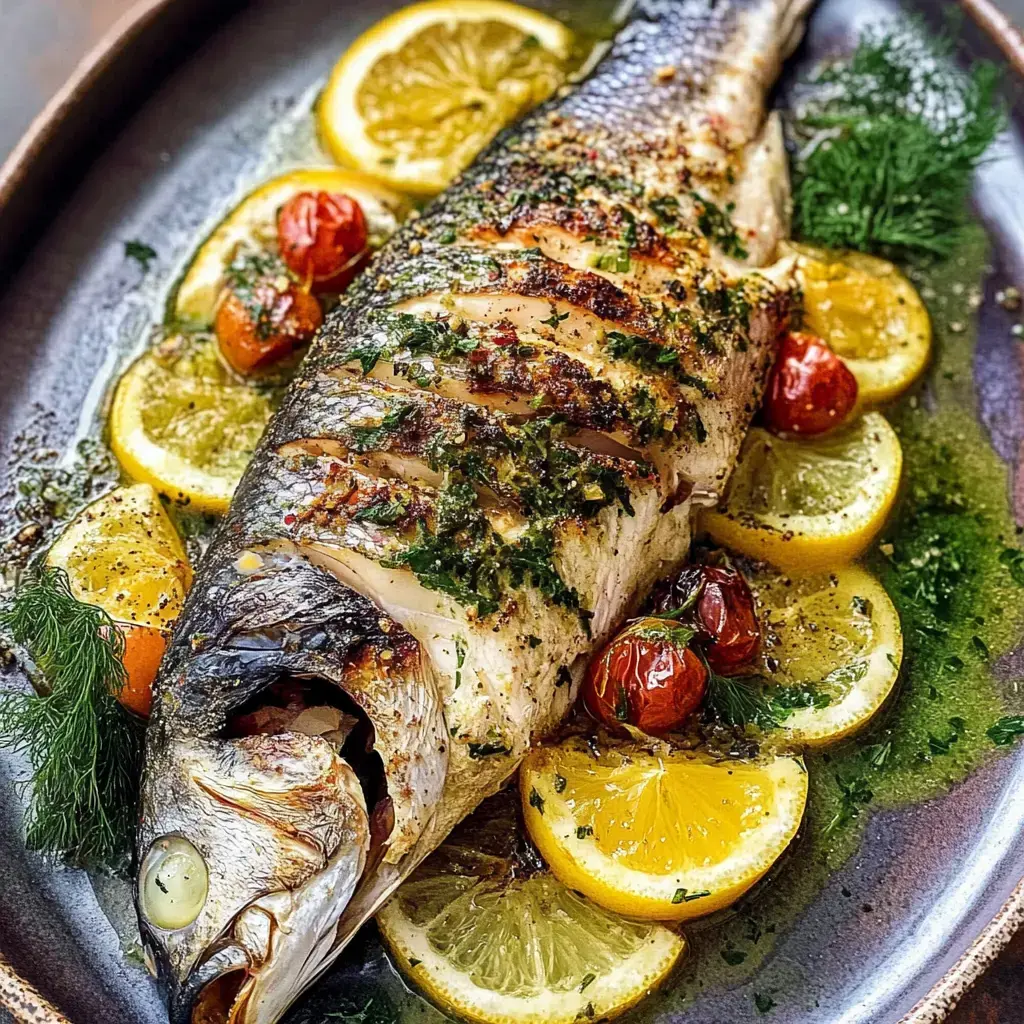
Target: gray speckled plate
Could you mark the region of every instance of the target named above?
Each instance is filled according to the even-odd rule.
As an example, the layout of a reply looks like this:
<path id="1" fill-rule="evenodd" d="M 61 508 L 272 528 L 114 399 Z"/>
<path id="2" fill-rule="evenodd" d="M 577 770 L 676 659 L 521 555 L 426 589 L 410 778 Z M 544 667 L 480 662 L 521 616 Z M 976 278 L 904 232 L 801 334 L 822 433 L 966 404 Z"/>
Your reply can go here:
<path id="1" fill-rule="evenodd" d="M 266 166 L 267 138 L 293 152 L 302 135 L 288 130 L 347 41 L 394 5 L 387 0 L 261 0 L 246 6 L 197 0 L 147 0 L 136 19 L 105 47 L 87 71 L 55 104 L 0 179 L 0 260 L 14 269 L 0 280 L 0 490 L 7 505 L 25 427 L 60 449 L 95 423 L 103 389 L 93 387 L 136 347 L 159 310 L 162 292 L 200 233 Z M 780 1024 L 871 1024 L 938 1021 L 1012 933 L 1024 911 L 1018 883 L 1024 875 L 1024 746 L 990 760 L 947 794 L 919 805 L 872 814 L 857 852 L 775 939 L 756 973 L 701 987 L 688 966 L 674 987 L 637 1011 L 640 1019 L 697 1024 L 736 1024 L 769 1019 Z M 21 1019 L 57 1020 L 52 1003 L 77 1024 L 166 1021 L 156 990 L 138 964 L 125 955 L 113 925 L 126 908 L 124 888 L 71 871 L 56 871 L 24 851 L 20 830 L 21 802 L 14 786 L 25 766 L 7 757 L 0 766 L 0 1001 Z M 1024 522 L 1024 351 L 1010 336 L 1010 319 L 992 297 L 1008 281 L 1024 282 L 1024 150 L 1014 128 L 978 177 L 976 205 L 996 244 L 995 268 L 984 283 L 974 375 L 981 417 L 1010 473 L 1010 499 Z M 371 927 L 360 938 L 344 961 L 290 1017 L 292 1023 L 323 1024 L 328 1013 L 366 994 L 400 1008 L 404 1020 L 437 1018 L 389 969 Z M 957 31 L 963 55 L 987 55 L 1007 66 L 1006 91 L 1018 99 L 1021 85 L 1011 65 L 1024 51 L 990 8 L 975 0 L 968 5 L 986 28 L 967 21 Z M 859 23 L 892 9 L 884 2 L 828 0 L 815 13 L 802 59 L 848 41 Z M 138 238 L 154 246 L 159 256 L 147 273 L 123 257 L 123 241 Z M 798 849 L 760 899 L 786 892 L 785 875 L 800 871 Z M 1024 653 L 996 665 L 1004 680 L 1024 677 Z M 953 5 L 912 3 L 935 22 Z M 753 996 L 772 992 L 770 1017 L 759 1014 Z M 19 984 L 16 974 L 30 980 L 38 995 Z"/>

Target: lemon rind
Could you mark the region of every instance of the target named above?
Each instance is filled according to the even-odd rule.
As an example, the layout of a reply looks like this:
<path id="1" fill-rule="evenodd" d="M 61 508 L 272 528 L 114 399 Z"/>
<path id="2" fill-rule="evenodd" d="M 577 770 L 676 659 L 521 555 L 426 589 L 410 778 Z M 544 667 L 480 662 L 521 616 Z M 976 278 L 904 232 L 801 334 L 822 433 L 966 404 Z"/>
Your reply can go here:
<path id="1" fill-rule="evenodd" d="M 90 503 L 70 521 L 50 547 L 45 560 L 48 566 L 63 568 L 68 574 L 72 590 L 79 598 L 104 607 L 113 620 L 131 626 L 152 629 L 166 633 L 169 625 L 169 617 L 165 612 L 148 616 L 137 611 L 132 619 L 119 618 L 115 611 L 83 591 L 76 583 L 74 568 L 75 553 L 84 542 L 91 539 L 91 517 L 98 507 L 109 508 L 112 514 L 127 522 L 135 514 L 156 517 L 157 522 L 148 524 L 147 536 L 159 530 L 159 537 L 152 542 L 154 560 L 165 566 L 167 560 L 163 553 L 155 551 L 157 544 L 164 544 L 169 548 L 176 566 L 183 569 L 182 589 L 186 592 L 192 577 L 187 554 L 179 535 L 159 499 L 156 489 L 146 481 L 119 487 Z M 126 530 L 125 537 L 129 539 L 136 535 Z M 142 565 L 146 560 L 137 555 Z"/>
<path id="2" fill-rule="evenodd" d="M 897 610 L 882 585 L 874 576 L 856 567 L 840 569 L 838 587 L 867 597 L 873 609 L 872 622 L 876 631 L 870 650 L 864 675 L 839 702 L 820 708 L 809 707 L 794 710 L 778 728 L 786 742 L 799 749 L 810 749 L 832 744 L 862 729 L 885 704 L 897 684 L 903 653 L 903 639 Z"/>
<path id="3" fill-rule="evenodd" d="M 335 64 L 317 106 L 317 118 L 321 136 L 328 149 L 339 163 L 359 168 L 396 188 L 418 195 L 434 195 L 447 185 L 447 164 L 443 158 L 400 160 L 389 166 L 381 161 L 392 158 L 385 149 L 372 142 L 361 129 L 362 119 L 356 106 L 358 87 L 382 52 L 397 50 L 418 32 L 440 21 L 501 21 L 533 34 L 545 48 L 561 59 L 569 58 L 573 37 L 571 31 L 559 21 L 540 12 L 503 0 L 428 0 L 399 10 L 378 22 L 355 41 Z"/>
<path id="4" fill-rule="evenodd" d="M 901 480 L 903 455 L 897 435 L 884 416 L 876 412 L 866 412 L 862 419 L 871 425 L 866 429 L 880 432 L 881 440 L 872 453 L 884 486 L 869 493 L 862 486 L 851 504 L 836 512 L 811 516 L 796 514 L 777 516 L 738 510 L 707 509 L 702 514 L 701 525 L 718 543 L 744 554 L 767 561 L 783 570 L 804 574 L 825 570 L 854 560 L 868 548 L 882 527 L 895 501 Z M 834 525 L 837 520 L 843 521 L 844 527 L 838 531 Z"/>
<path id="5" fill-rule="evenodd" d="M 546 778 L 554 773 L 524 768 L 522 790 L 535 787 L 544 801 L 545 813 L 541 817 L 524 799 L 524 811 L 530 835 L 554 874 L 565 885 L 577 889 L 604 908 L 636 918 L 677 922 L 702 916 L 730 905 L 767 873 L 790 844 L 802 821 L 808 790 L 806 769 L 800 757 L 777 756 L 763 768 L 772 782 L 776 798 L 772 813 L 744 834 L 742 849 L 756 849 L 756 854 L 744 860 L 733 855 L 718 864 L 662 877 L 619 865 L 608 871 L 609 860 L 590 839 L 577 837 L 577 823 Z M 673 898 L 681 888 L 691 892 L 709 891 L 709 896 L 673 904 Z"/>
<path id="6" fill-rule="evenodd" d="M 667 928 L 655 926 L 641 950 L 624 959 L 612 970 L 594 979 L 582 993 L 575 989 L 569 992 L 546 991 L 531 997 L 511 996 L 478 986 L 433 949 L 423 929 L 412 924 L 402 913 L 396 900 L 391 900 L 376 917 L 382 936 L 403 971 L 443 1009 L 481 1024 L 572 1024 L 590 1005 L 595 1019 L 622 1013 L 640 1001 L 665 979 L 685 951 L 685 938 Z"/>

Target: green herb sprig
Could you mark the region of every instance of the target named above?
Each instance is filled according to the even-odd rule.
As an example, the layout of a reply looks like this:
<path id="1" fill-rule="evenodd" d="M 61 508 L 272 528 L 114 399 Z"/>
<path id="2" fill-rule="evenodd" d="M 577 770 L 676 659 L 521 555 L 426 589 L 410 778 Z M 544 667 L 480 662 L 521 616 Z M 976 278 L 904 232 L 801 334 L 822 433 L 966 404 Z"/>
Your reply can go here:
<path id="1" fill-rule="evenodd" d="M 914 20 L 867 30 L 850 59 L 821 68 L 801 89 L 787 128 L 797 154 L 794 164 L 794 224 L 796 236 L 833 248 L 850 248 L 902 257 L 917 254 L 945 257 L 954 252 L 966 222 L 972 173 L 1005 123 L 1004 107 L 997 97 L 998 72 L 992 64 L 978 63 L 965 75 L 951 61 L 952 41 L 947 37 L 928 37 Z"/>
<path id="2" fill-rule="evenodd" d="M 0 692 L 0 745 L 26 753 L 31 769 L 31 799 L 25 820 L 28 847 L 79 865 L 119 869 L 125 865 L 135 824 L 142 730 L 112 695 L 124 685 L 124 637 L 103 610 L 75 599 L 64 570 L 45 567 L 21 589 L 9 609 L 0 614 L 0 623 L 29 651 L 49 691 L 40 693 Z"/>

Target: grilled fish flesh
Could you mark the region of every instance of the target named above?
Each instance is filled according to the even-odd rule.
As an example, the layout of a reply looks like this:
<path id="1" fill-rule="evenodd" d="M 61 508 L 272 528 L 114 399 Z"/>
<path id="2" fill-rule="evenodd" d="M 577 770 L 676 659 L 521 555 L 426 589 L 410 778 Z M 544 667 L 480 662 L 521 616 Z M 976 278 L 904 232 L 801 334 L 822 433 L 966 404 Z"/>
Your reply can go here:
<path id="1" fill-rule="evenodd" d="M 788 179 L 779 123 L 766 113 L 766 95 L 799 32 L 807 0 L 642 0 L 591 77 L 506 130 L 441 197 L 391 239 L 325 323 L 255 454 L 199 573 L 161 669 L 147 738 L 137 895 L 143 938 L 168 995 L 172 1024 L 272 1024 L 454 825 L 509 778 L 532 742 L 557 725 L 571 705 L 588 656 L 659 577 L 687 557 L 692 509 L 721 491 L 751 419 L 794 299 L 790 265 L 773 257 L 788 228 Z"/>

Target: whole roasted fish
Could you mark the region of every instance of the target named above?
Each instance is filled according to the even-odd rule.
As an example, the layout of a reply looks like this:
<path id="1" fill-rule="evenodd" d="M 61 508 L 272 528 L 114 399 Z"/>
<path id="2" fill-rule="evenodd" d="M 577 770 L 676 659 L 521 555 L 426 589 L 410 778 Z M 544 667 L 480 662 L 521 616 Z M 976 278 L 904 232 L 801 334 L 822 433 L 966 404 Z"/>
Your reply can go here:
<path id="1" fill-rule="evenodd" d="M 759 397 L 793 298 L 789 266 L 771 261 L 787 226 L 788 180 L 779 124 L 765 111 L 765 96 L 798 32 L 807 0 L 642 0 L 590 79 L 504 132 L 453 186 L 391 240 L 327 321 L 258 449 L 196 580 L 160 673 L 148 735 L 139 852 L 138 905 L 144 941 L 168 994 L 172 1021 L 270 1023 L 330 964 L 358 928 L 460 819 L 507 780 L 532 742 L 556 725 L 570 706 L 586 659 L 658 577 L 686 558 L 691 509 L 722 489 Z"/>

